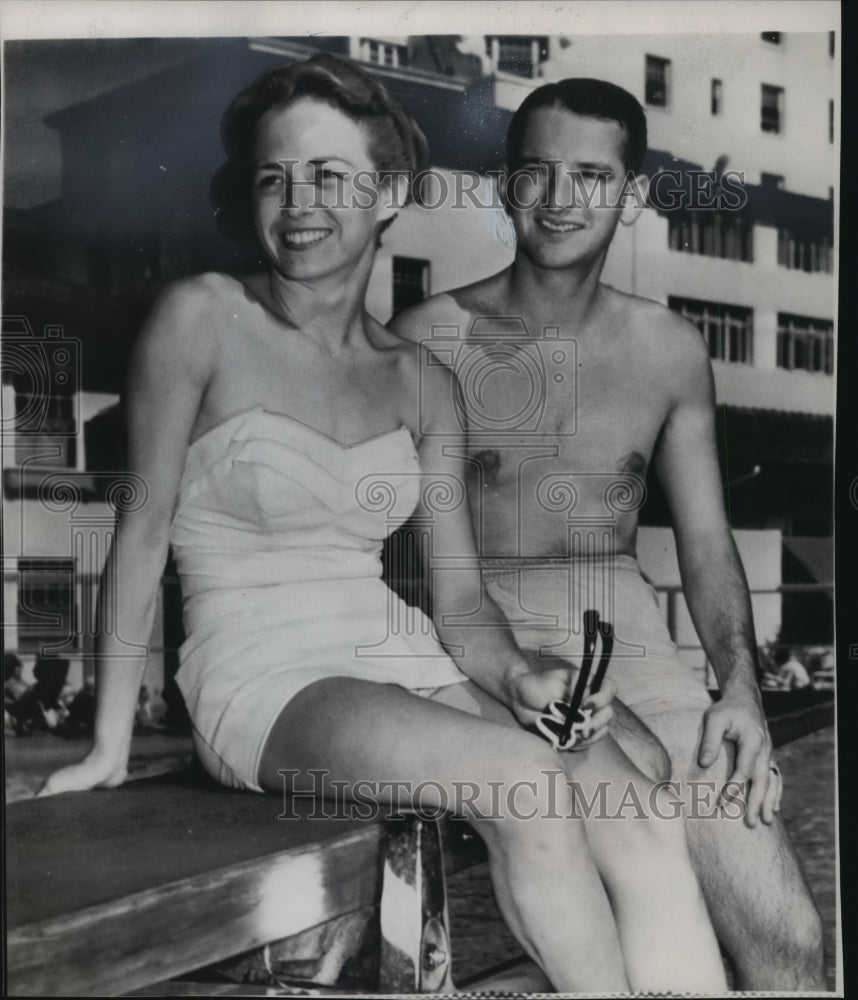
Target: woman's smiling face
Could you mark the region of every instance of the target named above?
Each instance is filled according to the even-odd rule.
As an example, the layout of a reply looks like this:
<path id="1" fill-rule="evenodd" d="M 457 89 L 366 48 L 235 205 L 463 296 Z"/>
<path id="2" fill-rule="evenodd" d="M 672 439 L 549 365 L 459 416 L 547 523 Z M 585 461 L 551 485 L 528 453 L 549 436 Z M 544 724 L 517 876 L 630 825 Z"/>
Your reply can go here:
<path id="1" fill-rule="evenodd" d="M 270 260 L 284 277 L 304 280 L 353 269 L 365 253 L 373 251 L 378 224 L 395 212 L 377 181 L 377 170 L 368 148 L 367 136 L 359 124 L 336 108 L 317 100 L 301 99 L 283 108 L 273 108 L 261 117 L 257 129 L 253 191 L 254 220 L 257 234 Z"/>

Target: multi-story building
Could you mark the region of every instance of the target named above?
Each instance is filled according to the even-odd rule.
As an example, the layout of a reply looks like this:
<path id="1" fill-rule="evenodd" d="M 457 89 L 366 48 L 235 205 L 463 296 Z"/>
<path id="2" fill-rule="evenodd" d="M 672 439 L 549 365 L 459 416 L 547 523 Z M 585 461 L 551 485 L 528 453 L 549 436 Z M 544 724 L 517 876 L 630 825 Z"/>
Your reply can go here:
<path id="1" fill-rule="evenodd" d="M 216 125 L 231 95 L 273 63 L 302 59 L 322 47 L 359 61 L 394 91 L 425 129 L 433 154 L 422 205 L 410 206 L 384 237 L 368 292 L 369 310 L 383 320 L 422 297 L 485 276 L 512 260 L 514 237 L 494 194 L 492 173 L 502 165 L 504 134 L 512 112 L 532 87 L 571 75 L 607 78 L 634 93 L 647 110 L 651 148 L 644 166 L 652 181 L 650 203 L 634 227 L 619 230 L 604 275 L 617 288 L 661 301 L 696 323 L 707 342 L 715 373 L 724 477 L 730 515 L 755 595 L 754 607 L 759 639 L 822 644 L 831 640 L 831 531 L 834 376 L 834 200 L 837 104 L 834 35 L 766 32 L 762 35 L 674 36 L 498 36 L 312 39 L 233 39 L 199 44 L 187 59 L 49 117 L 63 146 L 61 197 L 13 218 L 12 242 L 52 249 L 5 274 L 4 304 L 11 329 L 24 354 L 42 351 L 41 384 L 29 369 L 4 368 L 4 429 L 6 433 L 4 590 L 8 645 L 28 651 L 74 624 L 76 655 L 86 653 L 91 587 L 103 561 L 114 473 L 121 468 L 120 372 L 143 309 L 165 280 L 198 270 L 251 268 L 256 252 L 237 249 L 216 234 L 207 201 L 208 181 L 221 160 Z M 703 670 L 703 658 L 679 592 L 678 570 L 663 502 L 654 483 L 638 545 L 644 566 L 663 589 L 666 613 L 690 664 Z M 729 183 L 741 190 L 741 206 L 723 209 L 666 198 L 672 187 L 685 191 L 703 171 L 710 175 L 698 192 Z M 62 363 L 52 345 L 63 338 L 80 342 L 80 353 Z M 75 501 L 57 502 L 58 472 L 74 482 Z M 153 646 L 167 646 L 160 621 Z"/>

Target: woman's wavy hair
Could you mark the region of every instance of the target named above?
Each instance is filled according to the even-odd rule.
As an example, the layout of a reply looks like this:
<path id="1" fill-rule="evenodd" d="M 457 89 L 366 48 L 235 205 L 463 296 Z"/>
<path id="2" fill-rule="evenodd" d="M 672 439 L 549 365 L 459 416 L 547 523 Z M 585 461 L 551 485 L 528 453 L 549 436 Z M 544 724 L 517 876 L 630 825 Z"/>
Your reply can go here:
<path id="1" fill-rule="evenodd" d="M 406 203 L 413 198 L 413 179 L 428 163 L 428 145 L 423 132 L 387 90 L 358 66 L 329 54 L 321 54 L 300 63 L 277 66 L 267 71 L 234 98 L 224 114 L 221 123 L 221 138 L 227 159 L 214 176 L 209 190 L 218 229 L 231 239 L 243 242 L 255 239 L 252 206 L 252 178 L 255 168 L 254 151 L 258 122 L 271 108 L 284 108 L 303 97 L 323 102 L 341 111 L 363 128 L 367 136 L 368 148 L 377 170 L 406 173 L 411 182 Z"/>

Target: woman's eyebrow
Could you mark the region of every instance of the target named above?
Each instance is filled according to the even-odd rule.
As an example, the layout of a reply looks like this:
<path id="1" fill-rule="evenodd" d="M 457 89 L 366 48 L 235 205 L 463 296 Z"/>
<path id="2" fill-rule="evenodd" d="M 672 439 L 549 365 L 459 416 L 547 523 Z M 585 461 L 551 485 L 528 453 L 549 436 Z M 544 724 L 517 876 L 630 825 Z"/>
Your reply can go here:
<path id="1" fill-rule="evenodd" d="M 332 161 L 336 161 L 346 163 L 353 165 L 352 162 L 342 155 L 335 154 L 319 157 L 315 157 L 307 162 L 312 163 L 322 163 Z"/>
<path id="2" fill-rule="evenodd" d="M 323 166 L 328 163 L 333 162 L 342 163 L 352 167 L 357 167 L 351 161 L 339 155 L 316 157 L 306 162 L 314 166 Z M 257 165 L 255 169 L 258 171 L 276 169 L 283 169 L 290 164 L 300 162 L 287 158 L 277 161 L 272 161 Z"/>

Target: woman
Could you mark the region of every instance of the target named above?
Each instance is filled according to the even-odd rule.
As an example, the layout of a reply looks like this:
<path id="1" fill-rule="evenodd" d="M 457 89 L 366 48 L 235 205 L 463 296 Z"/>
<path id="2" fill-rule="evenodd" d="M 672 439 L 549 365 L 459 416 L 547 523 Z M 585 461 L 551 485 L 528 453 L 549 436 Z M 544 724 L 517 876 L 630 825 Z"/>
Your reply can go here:
<path id="1" fill-rule="evenodd" d="M 102 638 L 94 748 L 82 763 L 51 776 L 46 792 L 118 784 L 124 780 L 142 667 L 117 655 L 149 635 L 168 544 L 172 544 L 182 580 L 186 633 L 178 679 L 193 719 L 195 747 L 208 770 L 226 785 L 280 792 L 286 767 L 312 788 L 311 768 L 343 787 L 374 780 L 378 804 L 418 804 L 407 790 L 423 785 L 419 805 L 454 809 L 472 822 L 487 843 L 497 901 L 511 930 L 558 990 L 711 990 L 724 987 L 720 960 L 678 822 L 521 818 L 530 814 L 566 817 L 575 812 L 568 783 L 555 781 L 559 766 L 584 789 L 610 778 L 615 801 L 628 781 L 646 782 L 604 733 L 611 712 L 607 692 L 590 696 L 592 730 L 582 754 L 557 754 L 529 729 L 550 700 L 569 697 L 569 668 L 541 669 L 525 660 L 503 628 L 463 628 L 444 619 L 479 607 L 482 626 L 502 623 L 498 609 L 482 598 L 463 483 L 462 448 L 443 448 L 458 439 L 450 372 L 434 365 L 421 370 L 419 354 L 365 313 L 364 299 L 379 235 L 409 198 L 408 181 L 425 159 L 425 139 L 381 86 L 353 65 L 321 55 L 306 63 L 272 70 L 236 98 L 222 121 L 227 160 L 213 188 L 224 227 L 234 233 L 251 228 L 269 261 L 269 272 L 237 280 L 217 273 L 178 283 L 161 298 L 139 340 L 129 392 L 130 462 L 150 487 L 146 506 L 120 520 L 100 599 L 103 611 L 114 609 L 118 626 Z M 381 582 L 381 541 L 423 501 L 432 524 L 434 555 L 456 555 L 459 568 L 433 575 L 435 635 L 420 615 L 410 631 L 393 627 L 407 612 Z M 525 800 L 496 790 L 525 789 Z"/>

